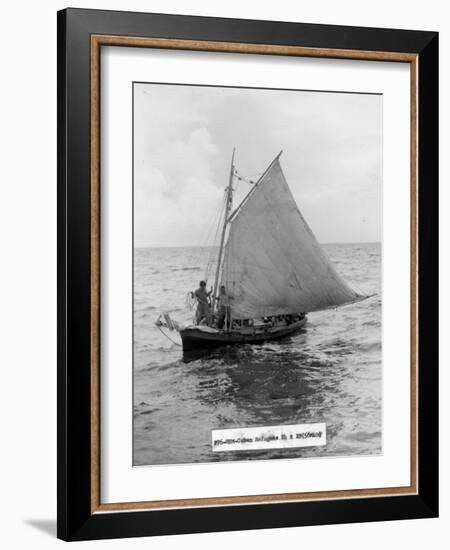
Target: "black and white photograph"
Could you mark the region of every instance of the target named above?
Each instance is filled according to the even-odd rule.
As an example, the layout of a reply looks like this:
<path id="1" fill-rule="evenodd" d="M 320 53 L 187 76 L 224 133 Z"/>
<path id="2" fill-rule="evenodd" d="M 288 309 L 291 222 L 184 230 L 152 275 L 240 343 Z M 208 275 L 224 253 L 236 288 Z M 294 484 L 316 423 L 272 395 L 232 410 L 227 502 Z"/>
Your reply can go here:
<path id="1" fill-rule="evenodd" d="M 382 451 L 382 311 L 381 288 L 382 258 L 382 95 L 314 90 L 268 89 L 133 82 L 133 231 L 134 235 L 133 288 L 133 387 L 134 391 L 133 466 L 275 459 L 381 455 Z"/>
<path id="2" fill-rule="evenodd" d="M 83 542 L 83 550 L 99 549 L 206 550 L 297 548 L 361 550 L 445 548 L 450 535 L 449 432 L 450 401 L 444 392 L 450 381 L 450 354 L 445 337 L 449 333 L 450 215 L 449 158 L 450 33 L 446 5 L 436 0 L 408 5 L 380 0 L 372 10 L 361 1 L 251 2 L 78 0 L 71 8 L 60 0 L 38 3 L 28 1 L 3 5 L 2 112 L 2 316 L 2 540 L 4 549 L 51 550 L 63 542 Z"/>

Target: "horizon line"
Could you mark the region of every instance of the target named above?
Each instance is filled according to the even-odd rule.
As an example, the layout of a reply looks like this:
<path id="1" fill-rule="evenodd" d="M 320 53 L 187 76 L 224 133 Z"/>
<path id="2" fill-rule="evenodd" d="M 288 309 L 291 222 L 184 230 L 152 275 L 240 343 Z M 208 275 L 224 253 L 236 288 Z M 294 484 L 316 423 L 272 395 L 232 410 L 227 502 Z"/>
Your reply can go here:
<path id="1" fill-rule="evenodd" d="M 147 245 L 143 246 L 133 246 L 134 249 L 157 248 L 163 249 L 164 248 L 208 248 L 219 247 L 219 245 L 168 245 Z M 340 242 L 319 242 L 319 245 L 332 245 L 337 244 L 335 245 L 350 244 L 381 244 L 383 241 L 342 241 Z"/>

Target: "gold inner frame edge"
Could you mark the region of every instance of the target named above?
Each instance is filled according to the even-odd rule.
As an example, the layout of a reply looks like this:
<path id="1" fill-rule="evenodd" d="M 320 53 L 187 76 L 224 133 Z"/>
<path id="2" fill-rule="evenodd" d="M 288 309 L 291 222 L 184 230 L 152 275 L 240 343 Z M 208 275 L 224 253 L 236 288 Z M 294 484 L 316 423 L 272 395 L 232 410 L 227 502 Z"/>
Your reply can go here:
<path id="1" fill-rule="evenodd" d="M 91 513 L 188 508 L 312 501 L 412 495 L 418 494 L 418 222 L 418 55 L 409 53 L 373 51 L 243 43 L 102 35 L 91 35 L 90 72 L 90 173 L 91 285 L 91 489 Z M 100 279 L 100 199 L 101 187 L 100 164 L 100 51 L 102 46 L 135 47 L 214 52 L 362 60 L 410 63 L 410 166 L 410 211 L 411 237 L 410 244 L 411 260 L 410 271 L 411 293 L 411 366 L 410 408 L 411 412 L 411 450 L 410 461 L 411 485 L 406 487 L 370 488 L 365 489 L 257 495 L 111 503 L 101 503 L 100 442 Z"/>

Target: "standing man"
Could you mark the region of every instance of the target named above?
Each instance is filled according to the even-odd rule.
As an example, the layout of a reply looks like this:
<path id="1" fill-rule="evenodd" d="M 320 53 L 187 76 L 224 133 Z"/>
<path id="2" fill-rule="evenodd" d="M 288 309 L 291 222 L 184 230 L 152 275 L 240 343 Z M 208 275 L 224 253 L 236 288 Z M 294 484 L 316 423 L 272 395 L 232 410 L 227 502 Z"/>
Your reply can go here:
<path id="1" fill-rule="evenodd" d="M 204 318 L 209 326 L 211 322 L 211 313 L 208 299 L 212 292 L 212 288 L 208 293 L 206 290 L 206 282 L 202 280 L 199 284 L 199 288 L 194 293 L 198 303 L 196 313 L 196 324 L 199 325 Z"/>
<path id="2" fill-rule="evenodd" d="M 223 328 L 226 319 L 227 327 L 228 327 L 230 322 L 231 310 L 231 305 L 230 300 L 233 298 L 227 294 L 225 286 L 221 285 L 218 298 L 217 299 L 219 302 L 218 314 L 218 318 L 217 325 L 219 329 Z"/>

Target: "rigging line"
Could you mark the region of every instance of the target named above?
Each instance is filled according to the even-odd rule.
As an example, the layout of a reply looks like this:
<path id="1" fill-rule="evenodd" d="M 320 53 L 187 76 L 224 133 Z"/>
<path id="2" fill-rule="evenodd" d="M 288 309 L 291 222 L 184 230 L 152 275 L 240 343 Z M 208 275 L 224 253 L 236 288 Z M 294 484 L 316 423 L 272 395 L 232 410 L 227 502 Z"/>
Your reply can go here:
<path id="1" fill-rule="evenodd" d="M 240 210 L 245 204 L 248 200 L 253 192 L 258 188 L 260 183 L 268 172 L 269 172 L 271 168 L 274 164 L 280 157 L 283 151 L 281 150 L 278 154 L 272 161 L 253 186 L 248 193 L 234 211 L 230 215 L 227 220 L 229 224 L 235 217 Z"/>
<path id="2" fill-rule="evenodd" d="M 211 246 L 205 274 L 205 279 L 207 279 L 206 275 L 209 275 L 213 264 L 215 260 L 216 252 L 214 249 L 216 246 L 216 241 L 218 237 L 220 227 L 222 223 L 223 216 L 226 208 L 226 203 L 227 197 L 225 193 L 224 197 L 223 204 L 219 212 L 219 218 L 216 224 L 216 230 L 213 242 Z"/>
<path id="3" fill-rule="evenodd" d="M 214 209 L 202 233 L 201 238 L 199 241 L 199 248 L 201 249 L 205 248 L 210 238 L 210 234 L 212 233 L 216 220 L 217 215 L 217 211 L 218 210 Z M 201 256 L 204 250 L 200 250 L 200 252 L 199 256 Z"/>
<path id="4" fill-rule="evenodd" d="M 251 185 L 253 185 L 257 182 L 260 177 L 262 173 L 261 172 L 253 174 L 245 175 L 240 174 L 236 169 L 234 173 L 236 178 L 239 181 L 243 181 Z M 250 178 L 253 178 L 256 177 L 256 180 Z"/>
<path id="5" fill-rule="evenodd" d="M 236 170 L 236 172 L 235 172 L 238 176 L 245 177 L 249 177 L 260 176 L 263 172 L 254 173 L 245 175 L 245 176 L 241 174 Z"/>
<path id="6" fill-rule="evenodd" d="M 217 217 L 221 215 L 221 204 L 224 198 L 220 197 L 220 204 L 218 201 L 218 208 L 214 208 L 210 217 L 202 233 L 199 245 L 196 249 L 192 251 L 191 258 L 192 262 L 195 258 L 196 263 L 200 264 L 204 262 L 206 256 L 208 259 L 207 253 L 205 253 L 205 249 L 207 248 L 207 244 L 213 231 L 214 227 L 217 223 Z"/>
<path id="7" fill-rule="evenodd" d="M 232 223 L 230 222 L 235 218 L 237 214 L 248 200 L 255 190 L 258 188 L 260 179 L 252 187 L 249 192 L 245 196 L 241 202 L 236 208 L 230 215 L 228 218 L 228 223 Z"/>
<path id="8" fill-rule="evenodd" d="M 178 346 L 182 347 L 182 344 L 180 344 L 171 338 L 165 333 L 162 330 L 158 325 L 157 327 L 159 331 L 168 339 L 173 343 Z"/>

